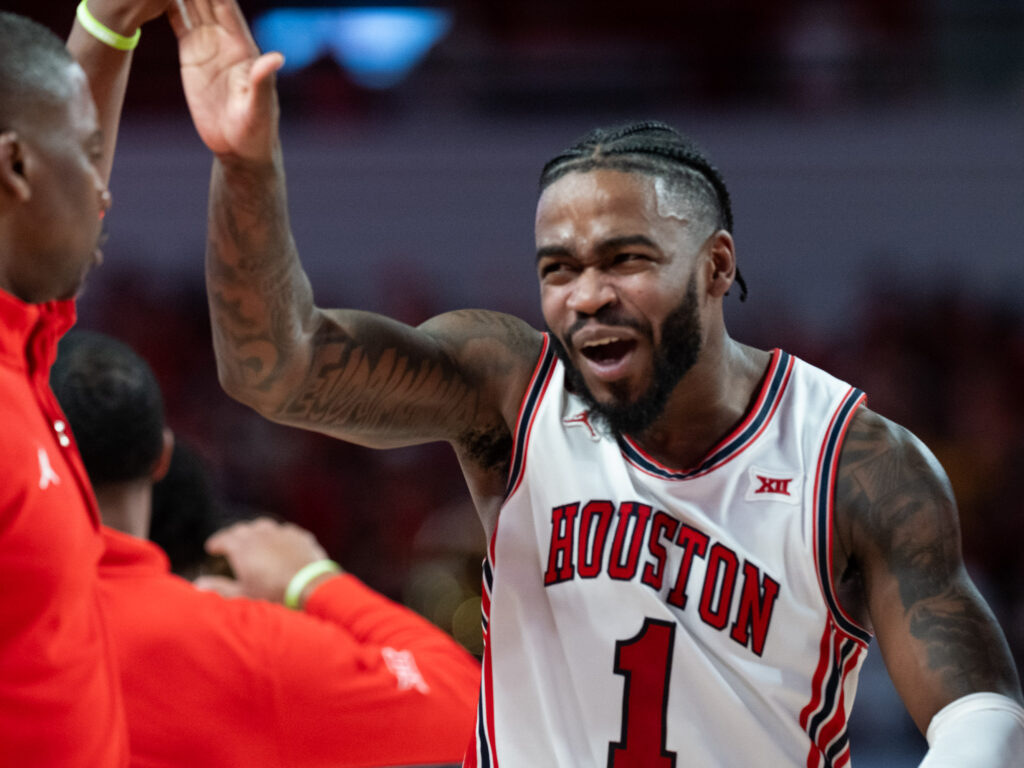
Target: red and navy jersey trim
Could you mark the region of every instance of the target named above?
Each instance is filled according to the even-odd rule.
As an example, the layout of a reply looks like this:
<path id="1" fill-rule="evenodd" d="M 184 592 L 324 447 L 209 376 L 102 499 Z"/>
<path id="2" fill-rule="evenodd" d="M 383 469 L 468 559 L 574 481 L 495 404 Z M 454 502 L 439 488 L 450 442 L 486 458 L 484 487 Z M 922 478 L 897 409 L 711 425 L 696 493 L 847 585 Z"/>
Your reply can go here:
<path id="1" fill-rule="evenodd" d="M 512 460 L 505 492 L 505 499 L 509 498 L 515 491 L 522 479 L 525 466 L 526 451 L 529 435 L 538 406 L 555 368 L 555 354 L 548 335 L 544 334 L 540 356 L 521 404 L 513 439 Z"/>
<path id="2" fill-rule="evenodd" d="M 852 620 L 842 608 L 834 589 L 832 578 L 832 547 L 834 490 L 842 441 L 857 408 L 865 399 L 865 393 L 852 387 L 845 396 L 833 416 L 823 441 L 815 483 L 815 555 L 822 592 L 832 617 L 843 631 L 865 643 L 870 642 L 871 634 Z"/>
<path id="3" fill-rule="evenodd" d="M 476 728 L 471 741 L 463 764 L 464 768 L 498 768 L 494 736 L 494 711 L 491 650 L 489 635 L 490 608 L 494 577 L 492 564 L 494 556 L 495 531 L 492 537 L 487 555 L 483 561 L 481 607 L 482 635 L 484 644 L 484 652 L 482 662 L 480 694 L 478 704 Z"/>
<path id="4" fill-rule="evenodd" d="M 483 587 L 484 589 L 481 607 L 482 613 L 482 630 L 486 636 L 489 628 L 489 615 L 490 597 L 493 587 L 493 572 L 488 558 L 485 558 L 482 567 Z"/>
<path id="5" fill-rule="evenodd" d="M 847 714 L 848 706 L 845 699 L 846 682 L 866 651 L 866 645 L 848 635 L 832 621 L 828 621 L 821 640 L 818 666 L 813 678 L 811 699 L 801 712 L 799 721 L 810 740 L 805 768 L 841 768 L 849 763 L 850 758 Z"/>
<path id="6" fill-rule="evenodd" d="M 623 454 L 630 462 L 649 474 L 672 480 L 688 480 L 704 475 L 732 460 L 747 447 L 764 431 L 777 408 L 790 377 L 794 363 L 794 357 L 777 348 L 773 353 L 770 365 L 757 400 L 745 419 L 735 430 L 716 446 L 698 466 L 688 471 L 673 470 L 662 465 L 643 452 L 628 436 L 620 436 L 619 443 Z"/>

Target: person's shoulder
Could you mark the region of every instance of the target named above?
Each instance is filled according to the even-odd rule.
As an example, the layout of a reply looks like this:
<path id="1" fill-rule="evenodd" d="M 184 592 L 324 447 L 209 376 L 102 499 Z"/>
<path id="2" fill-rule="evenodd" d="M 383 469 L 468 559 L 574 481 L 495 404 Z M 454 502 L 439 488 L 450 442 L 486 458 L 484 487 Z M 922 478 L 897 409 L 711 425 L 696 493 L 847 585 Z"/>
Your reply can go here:
<path id="1" fill-rule="evenodd" d="M 908 429 L 862 405 L 853 416 L 841 450 L 835 496 L 837 519 L 842 533 L 852 547 L 858 538 L 865 536 L 877 543 L 887 541 L 891 544 L 902 537 L 925 540 L 937 533 L 955 535 L 958 525 L 956 505 L 951 485 L 941 464 L 926 444 Z"/>
<path id="2" fill-rule="evenodd" d="M 492 355 L 509 356 L 535 360 L 542 345 L 543 334 L 520 318 L 506 313 L 482 309 L 461 309 L 438 315 L 420 325 L 419 329 L 454 346 L 470 346 Z"/>
<path id="3" fill-rule="evenodd" d="M 481 384 L 494 386 L 500 391 L 519 390 L 520 384 L 524 386 L 537 362 L 543 346 L 544 334 L 517 317 L 499 312 L 480 309 L 463 309 L 439 315 L 420 325 L 419 329 L 435 339 Z"/>
<path id="4" fill-rule="evenodd" d="M 941 465 L 926 444 L 910 430 L 863 405 L 853 414 L 848 435 L 844 444 L 842 454 L 844 461 L 855 463 L 862 466 L 870 466 L 878 463 L 897 466 L 902 473 L 938 474 L 945 478 Z"/>

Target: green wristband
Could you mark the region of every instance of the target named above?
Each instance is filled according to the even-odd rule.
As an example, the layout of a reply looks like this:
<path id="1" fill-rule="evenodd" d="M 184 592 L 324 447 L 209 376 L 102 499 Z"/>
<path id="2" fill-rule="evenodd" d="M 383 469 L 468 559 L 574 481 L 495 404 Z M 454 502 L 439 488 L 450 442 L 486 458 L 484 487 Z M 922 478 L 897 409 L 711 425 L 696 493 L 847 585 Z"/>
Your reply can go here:
<path id="1" fill-rule="evenodd" d="M 297 572 L 288 583 L 284 595 L 284 605 L 295 610 L 300 608 L 299 601 L 303 592 L 312 581 L 323 575 L 341 573 L 341 566 L 336 562 L 329 559 L 323 559 L 306 565 Z"/>
<path id="2" fill-rule="evenodd" d="M 130 37 L 125 36 L 111 30 L 95 18 L 89 10 L 85 0 L 81 0 L 76 11 L 76 17 L 81 26 L 95 38 L 107 45 L 121 51 L 131 51 L 137 47 L 141 34 L 141 27 Z"/>

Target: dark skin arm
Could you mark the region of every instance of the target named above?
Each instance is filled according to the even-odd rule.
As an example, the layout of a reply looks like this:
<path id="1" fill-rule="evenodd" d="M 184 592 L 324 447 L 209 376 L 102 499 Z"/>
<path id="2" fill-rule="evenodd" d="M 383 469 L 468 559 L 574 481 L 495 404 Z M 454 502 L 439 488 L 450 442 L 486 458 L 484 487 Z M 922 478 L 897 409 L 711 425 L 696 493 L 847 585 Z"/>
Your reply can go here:
<path id="1" fill-rule="evenodd" d="M 86 73 L 97 110 L 104 148 L 102 173 L 105 180 L 109 180 L 121 113 L 133 54 L 115 49 L 96 39 L 80 25 L 76 17 L 67 41 L 67 47 Z M 169 0 L 90 0 L 87 6 L 94 17 L 110 29 L 125 36 L 130 36 L 143 24 L 163 14 Z M 74 8 L 75 4 L 68 4 L 68 8 Z"/>
<path id="2" fill-rule="evenodd" d="M 235 0 L 184 0 L 185 16 L 173 5 L 168 15 L 177 36 L 184 91 L 197 132 L 215 156 L 211 181 L 206 276 L 219 378 L 226 391 L 270 419 L 373 447 L 390 447 L 445 439 L 454 446 L 487 529 L 500 503 L 518 405 L 539 353 L 542 335 L 516 318 L 491 312 L 463 311 L 442 315 L 414 328 L 371 312 L 317 308 L 291 233 L 278 125 L 279 112 L 273 74 L 282 63 L 279 54 L 260 55 Z"/>
<path id="3" fill-rule="evenodd" d="M 286 207 L 283 171 L 278 150 L 270 167 L 255 167 L 234 158 L 218 157 L 211 186 L 210 225 L 206 263 L 208 292 L 220 378 L 225 390 L 271 419 L 373 447 L 384 448 L 440 439 L 469 446 L 482 434 L 501 430 L 505 421 L 500 401 L 511 377 L 538 355 L 539 335 L 512 317 L 481 311 L 464 311 L 436 317 L 416 329 L 372 312 L 317 308 L 291 236 Z"/>
<path id="4" fill-rule="evenodd" d="M 207 254 L 207 283 L 220 378 L 225 390 L 271 419 L 373 447 L 391 447 L 433 440 L 446 440 L 472 451 L 472 446 L 494 432 L 509 432 L 506 415 L 513 412 L 540 348 L 540 334 L 513 317 L 492 312 L 467 310 L 442 315 L 414 328 L 371 312 L 317 307 L 291 237 L 284 197 L 284 175 L 279 162 L 256 168 L 235 158 L 221 158 L 216 161 L 211 189 L 210 226 Z"/>
<path id="5" fill-rule="evenodd" d="M 993 615 L 966 572 L 962 558 L 957 508 L 948 479 L 933 454 L 908 431 L 863 407 L 853 418 L 842 450 L 835 493 L 836 536 L 833 543 L 833 577 L 845 609 L 863 625 L 873 629 L 893 683 L 922 734 L 937 711 L 957 698 L 976 692 L 996 692 L 1022 703 L 1020 684 L 1008 645 Z"/>

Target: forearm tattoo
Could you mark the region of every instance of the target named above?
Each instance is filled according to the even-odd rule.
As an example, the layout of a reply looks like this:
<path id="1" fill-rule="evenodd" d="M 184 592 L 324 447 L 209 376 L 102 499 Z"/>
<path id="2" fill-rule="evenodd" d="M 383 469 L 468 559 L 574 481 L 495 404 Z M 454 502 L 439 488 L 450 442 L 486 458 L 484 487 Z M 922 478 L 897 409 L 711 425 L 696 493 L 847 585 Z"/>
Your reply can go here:
<path id="1" fill-rule="evenodd" d="M 462 443 L 467 455 L 485 467 L 496 467 L 508 458 L 507 428 L 493 410 L 482 409 L 482 381 L 497 381 L 522 367 L 522 361 L 536 355 L 540 336 L 518 320 L 496 313 L 472 310 L 450 314 L 444 322 L 443 343 L 424 327 L 417 331 L 383 317 L 355 310 L 319 311 L 313 305 L 311 289 L 297 257 L 288 222 L 280 159 L 273 167 L 216 166 L 212 183 L 207 272 L 214 339 L 222 379 L 227 389 L 236 393 L 263 393 L 261 410 L 273 418 L 323 431 L 390 439 L 449 439 Z M 481 345 L 488 345 L 486 354 L 474 354 Z M 468 368 L 455 358 L 474 361 Z"/>
<path id="2" fill-rule="evenodd" d="M 311 292 L 298 260 L 290 234 L 282 179 L 273 167 L 250 168 L 243 165 L 217 163 L 212 177 L 206 268 L 213 335 L 222 377 L 227 387 L 268 391 L 278 383 L 286 355 L 297 336 L 299 320 L 312 306 Z"/>

